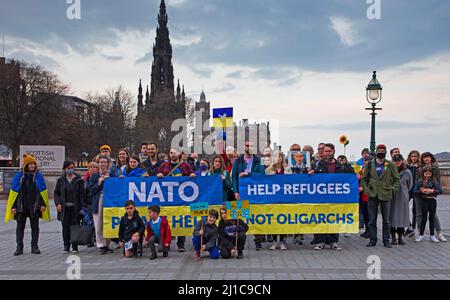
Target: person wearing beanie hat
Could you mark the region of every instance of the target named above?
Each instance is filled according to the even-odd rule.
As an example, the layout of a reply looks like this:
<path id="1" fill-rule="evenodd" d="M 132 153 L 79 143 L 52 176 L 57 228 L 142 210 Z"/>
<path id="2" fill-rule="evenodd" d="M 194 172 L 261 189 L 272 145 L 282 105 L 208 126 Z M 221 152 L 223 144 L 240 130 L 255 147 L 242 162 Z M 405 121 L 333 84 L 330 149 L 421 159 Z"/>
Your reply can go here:
<path id="1" fill-rule="evenodd" d="M 365 163 L 364 165 L 364 160 L 366 157 L 370 157 L 370 150 L 368 148 L 364 148 L 361 153 L 361 158 L 355 163 L 358 165 L 362 167 L 364 167 Z"/>
<path id="2" fill-rule="evenodd" d="M 378 207 L 381 207 L 381 211 L 383 222 L 382 234 L 384 247 L 392 248 L 390 241 L 390 210 L 391 206 L 390 202 L 393 197 L 393 193 L 397 191 L 400 186 L 400 177 L 396 166 L 391 162 L 386 159 L 387 149 L 385 145 L 381 144 L 376 147 L 376 159 L 369 163 L 361 180 L 361 183 L 365 194 L 369 195 L 368 209 L 369 207 L 369 221 L 370 241 L 367 246 L 368 247 L 376 246 L 377 240 L 377 227 Z"/>
<path id="3" fill-rule="evenodd" d="M 54 201 L 57 212 L 57 218 L 62 224 L 62 231 L 64 247 L 63 252 L 67 254 L 70 252 L 71 239 L 70 232 L 70 227 L 73 225 L 78 225 L 79 215 L 80 210 L 87 207 L 86 201 L 86 195 L 83 178 L 75 172 L 75 162 L 71 161 L 65 161 L 63 165 L 63 174 L 58 180 L 54 192 Z M 78 244 L 72 244 L 72 250 L 74 253 L 78 253 Z"/>
<path id="4" fill-rule="evenodd" d="M 16 174 L 11 183 L 11 188 L 8 200 L 5 216 L 5 223 L 13 219 L 17 220 L 16 237 L 17 248 L 13 256 L 23 255 L 24 246 L 23 241 L 27 218 L 30 219 L 31 230 L 32 234 L 31 247 L 32 254 L 41 254 L 40 250 L 38 246 L 39 232 L 39 219 L 41 218 L 50 221 L 47 189 L 44 178 L 37 168 L 37 162 L 34 156 L 26 154 L 23 158 L 22 170 Z"/>
<path id="5" fill-rule="evenodd" d="M 376 151 L 381 150 L 382 150 L 386 151 L 387 149 L 387 148 L 384 144 L 380 144 L 376 146 Z"/>
<path id="6" fill-rule="evenodd" d="M 107 155 L 109 157 L 111 156 L 112 150 L 110 146 L 108 145 L 105 145 L 101 146 L 99 150 L 100 150 L 100 154 L 105 155 Z"/>

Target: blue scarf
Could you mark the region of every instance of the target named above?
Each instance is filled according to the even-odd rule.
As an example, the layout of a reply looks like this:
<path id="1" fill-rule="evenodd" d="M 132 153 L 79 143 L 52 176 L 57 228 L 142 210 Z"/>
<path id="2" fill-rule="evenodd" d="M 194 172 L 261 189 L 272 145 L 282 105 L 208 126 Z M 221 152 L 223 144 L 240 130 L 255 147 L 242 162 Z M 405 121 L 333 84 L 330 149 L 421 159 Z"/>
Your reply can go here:
<path id="1" fill-rule="evenodd" d="M 138 167 L 136 168 L 131 170 L 125 169 L 123 176 L 124 175 L 126 177 L 142 177 L 146 172 L 146 170 L 140 167 Z"/>

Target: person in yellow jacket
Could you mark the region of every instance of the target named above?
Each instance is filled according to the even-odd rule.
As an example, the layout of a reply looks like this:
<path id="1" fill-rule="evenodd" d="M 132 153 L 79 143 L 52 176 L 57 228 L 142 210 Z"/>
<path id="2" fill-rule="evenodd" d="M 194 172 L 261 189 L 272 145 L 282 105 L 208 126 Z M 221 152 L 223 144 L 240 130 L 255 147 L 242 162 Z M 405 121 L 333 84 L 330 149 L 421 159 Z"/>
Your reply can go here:
<path id="1" fill-rule="evenodd" d="M 24 246 L 23 243 L 25 227 L 27 218 L 29 218 L 32 231 L 31 252 L 34 254 L 41 254 L 38 246 L 39 232 L 39 219 L 41 218 L 50 222 L 49 204 L 46 184 L 43 176 L 38 169 L 35 157 L 31 155 L 24 155 L 22 170 L 16 174 L 12 181 L 5 216 L 5 222 L 15 219 L 17 221 L 16 234 L 17 249 L 14 253 L 15 256 L 22 255 Z"/>

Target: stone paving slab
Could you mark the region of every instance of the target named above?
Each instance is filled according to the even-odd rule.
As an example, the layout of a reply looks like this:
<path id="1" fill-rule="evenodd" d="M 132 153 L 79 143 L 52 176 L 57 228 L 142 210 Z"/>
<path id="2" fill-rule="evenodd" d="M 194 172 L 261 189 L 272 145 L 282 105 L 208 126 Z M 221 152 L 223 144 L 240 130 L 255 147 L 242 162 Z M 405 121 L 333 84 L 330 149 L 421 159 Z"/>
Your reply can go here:
<path id="1" fill-rule="evenodd" d="M 159 280 L 293 280 L 312 280 L 367 279 L 368 256 L 377 254 L 381 259 L 381 278 L 389 280 L 403 279 L 408 280 L 430 279 L 441 280 L 450 279 L 450 243 L 433 244 L 429 242 L 417 243 L 407 238 L 407 246 L 395 246 L 391 250 L 380 246 L 373 248 L 365 247 L 367 241 L 356 235 L 348 237 L 341 236 L 340 241 L 343 251 L 335 252 L 330 250 L 314 251 L 309 243 L 313 236 L 305 235 L 305 246 L 294 245 L 289 237 L 288 251 L 269 251 L 267 243 L 264 251 L 256 252 L 253 243 L 253 237 L 249 237 L 243 260 L 211 260 L 207 257 L 200 262 L 194 262 L 191 240 L 187 239 L 187 253 L 171 251 L 168 258 L 159 258 L 153 261 L 148 260 L 150 249 L 144 249 L 144 257 L 136 259 L 125 259 L 119 250 L 110 255 L 100 256 L 95 248 L 80 247 L 81 277 L 86 280 L 99 279 L 109 279 L 129 280 L 136 279 Z M 62 253 L 62 243 L 61 224 L 55 220 L 54 208 L 52 206 L 52 222 L 41 222 L 40 246 L 42 255 L 30 255 L 30 230 L 27 226 L 25 241 L 25 255 L 16 258 L 12 254 L 15 249 L 15 222 L 0 224 L 0 236 L 3 242 L 0 246 L 0 280 L 33 279 L 43 279 L 60 280 L 65 279 L 68 266 L 66 260 L 68 256 Z M 446 237 L 450 236 L 450 196 L 441 196 L 438 200 L 438 212 Z M 0 201 L 0 216 L 3 220 L 6 202 Z"/>

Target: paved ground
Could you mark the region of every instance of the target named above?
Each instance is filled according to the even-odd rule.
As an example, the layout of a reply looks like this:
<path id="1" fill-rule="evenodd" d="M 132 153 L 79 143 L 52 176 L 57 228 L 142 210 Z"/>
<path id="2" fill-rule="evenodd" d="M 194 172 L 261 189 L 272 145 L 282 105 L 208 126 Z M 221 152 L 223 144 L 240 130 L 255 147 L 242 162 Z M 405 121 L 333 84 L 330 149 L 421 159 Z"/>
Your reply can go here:
<path id="1" fill-rule="evenodd" d="M 183 279 L 206 280 L 215 279 L 222 280 L 235 279 L 244 280 L 309 279 L 367 279 L 368 256 L 377 254 L 381 259 L 381 279 L 450 279 L 450 243 L 433 244 L 428 241 L 418 244 L 408 239 L 406 246 L 396 246 L 392 249 L 387 249 L 381 246 L 369 249 L 364 246 L 368 241 L 356 236 L 341 237 L 342 252 L 334 252 L 330 250 L 314 251 L 309 243 L 312 237 L 305 236 L 305 246 L 296 246 L 290 242 L 288 251 L 268 251 L 256 252 L 252 242 L 247 243 L 244 260 L 216 260 L 204 259 L 199 263 L 194 261 L 192 247 L 189 238 L 187 242 L 188 253 L 170 252 L 168 259 L 159 258 L 153 262 L 148 259 L 150 249 L 145 249 L 144 257 L 139 259 L 124 259 L 119 252 L 105 256 L 99 256 L 95 248 L 80 247 L 81 271 L 81 279 Z M 25 246 L 25 255 L 17 258 L 12 255 L 15 249 L 15 221 L 5 225 L 1 220 L 0 231 L 0 279 L 65 279 L 68 266 L 66 262 L 67 256 L 62 253 L 62 245 L 61 226 L 59 222 L 41 223 L 40 249 L 43 253 L 38 256 L 30 255 L 30 229 L 26 231 Z M 450 196 L 441 196 L 439 200 L 439 214 L 446 236 L 450 236 Z M 0 201 L 0 216 L 3 221 L 5 202 Z"/>

